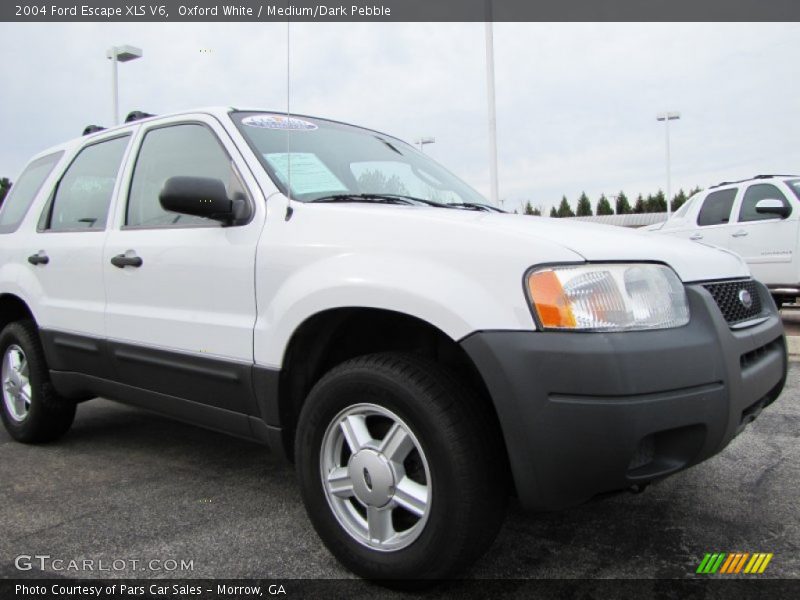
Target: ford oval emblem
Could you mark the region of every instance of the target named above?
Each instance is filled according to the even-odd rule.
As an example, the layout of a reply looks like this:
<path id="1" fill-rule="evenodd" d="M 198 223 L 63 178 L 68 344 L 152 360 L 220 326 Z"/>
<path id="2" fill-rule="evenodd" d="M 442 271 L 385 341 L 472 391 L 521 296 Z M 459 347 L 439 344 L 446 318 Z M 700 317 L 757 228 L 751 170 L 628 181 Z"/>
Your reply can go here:
<path id="1" fill-rule="evenodd" d="M 738 298 L 740 302 L 745 309 L 750 309 L 753 304 L 753 300 L 751 295 L 749 291 L 745 289 L 741 289 L 738 294 Z"/>

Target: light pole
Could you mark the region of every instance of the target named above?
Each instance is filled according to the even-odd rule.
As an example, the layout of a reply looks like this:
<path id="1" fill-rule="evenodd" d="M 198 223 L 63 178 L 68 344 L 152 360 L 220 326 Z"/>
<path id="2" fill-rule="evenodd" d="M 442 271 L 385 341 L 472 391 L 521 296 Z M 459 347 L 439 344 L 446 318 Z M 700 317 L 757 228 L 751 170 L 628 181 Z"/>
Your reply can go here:
<path id="1" fill-rule="evenodd" d="M 486 5 L 485 39 L 486 53 L 486 68 L 488 115 L 488 122 L 490 165 L 490 195 L 493 205 L 498 206 L 499 202 L 496 123 L 495 88 L 494 63 L 493 38 L 492 7 L 491 0 L 487 0 Z"/>
<path id="2" fill-rule="evenodd" d="M 128 62 L 136 59 L 142 57 L 142 49 L 128 45 L 114 46 L 106 51 L 106 57 L 112 61 L 112 96 L 114 124 L 119 124 L 118 87 L 118 77 L 117 66 L 118 62 Z"/>
<path id="3" fill-rule="evenodd" d="M 420 153 L 424 151 L 424 145 L 431 144 L 435 143 L 435 137 L 420 137 L 415 140 L 415 144 L 419 146 Z"/>
<path id="4" fill-rule="evenodd" d="M 657 115 L 657 121 L 663 121 L 665 124 L 665 137 L 666 159 L 666 193 L 667 219 L 669 219 L 671 215 L 671 178 L 670 155 L 669 128 L 669 121 L 680 119 L 680 112 L 665 112 Z"/>
<path id="5" fill-rule="evenodd" d="M 619 194 L 609 194 L 607 197 L 611 206 L 612 210 L 616 216 L 617 212 L 616 202 L 619 197 Z"/>

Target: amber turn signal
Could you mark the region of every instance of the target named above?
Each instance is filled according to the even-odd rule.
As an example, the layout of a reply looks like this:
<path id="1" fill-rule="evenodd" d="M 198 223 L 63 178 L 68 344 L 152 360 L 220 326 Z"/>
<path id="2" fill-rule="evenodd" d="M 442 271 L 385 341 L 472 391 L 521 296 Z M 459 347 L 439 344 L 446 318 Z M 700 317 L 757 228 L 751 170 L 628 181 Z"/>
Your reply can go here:
<path id="1" fill-rule="evenodd" d="M 545 270 L 531 273 L 527 282 L 531 300 L 543 327 L 560 329 L 576 327 L 576 321 L 567 297 L 556 273 L 551 270 Z"/>

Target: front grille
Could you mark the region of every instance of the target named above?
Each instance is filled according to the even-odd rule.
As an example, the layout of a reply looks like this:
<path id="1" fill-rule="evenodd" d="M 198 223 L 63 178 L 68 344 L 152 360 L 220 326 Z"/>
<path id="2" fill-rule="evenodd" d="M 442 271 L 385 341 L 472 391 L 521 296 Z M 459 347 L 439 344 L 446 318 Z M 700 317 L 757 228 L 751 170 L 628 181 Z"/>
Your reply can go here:
<path id="1" fill-rule="evenodd" d="M 710 292 L 721 311 L 726 321 L 730 324 L 736 324 L 754 318 L 762 312 L 762 306 L 760 296 L 756 284 L 753 280 L 742 280 L 707 284 L 703 286 Z M 742 291 L 746 291 L 749 295 L 752 303 L 748 309 L 739 297 Z"/>

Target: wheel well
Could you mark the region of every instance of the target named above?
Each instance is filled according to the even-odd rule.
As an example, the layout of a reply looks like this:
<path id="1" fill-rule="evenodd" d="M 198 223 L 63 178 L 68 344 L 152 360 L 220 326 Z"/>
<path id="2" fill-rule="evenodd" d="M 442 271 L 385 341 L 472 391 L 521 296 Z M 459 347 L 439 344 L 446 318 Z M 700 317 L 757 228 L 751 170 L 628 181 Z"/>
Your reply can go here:
<path id="1" fill-rule="evenodd" d="M 496 422 L 497 418 L 487 389 L 475 366 L 464 350 L 441 330 L 418 318 L 389 310 L 360 308 L 344 308 L 325 311 L 306 320 L 292 336 L 285 355 L 279 383 L 279 406 L 284 447 L 287 456 L 293 458 L 294 433 L 303 402 L 314 385 L 325 373 L 338 364 L 355 357 L 378 352 L 394 351 L 409 352 L 431 359 L 451 370 L 475 390 L 488 405 Z"/>
<path id="2" fill-rule="evenodd" d="M 22 319 L 28 319 L 35 320 L 26 303 L 18 297 L 12 294 L 2 294 L 0 297 L 0 332 L 9 324 Z"/>

